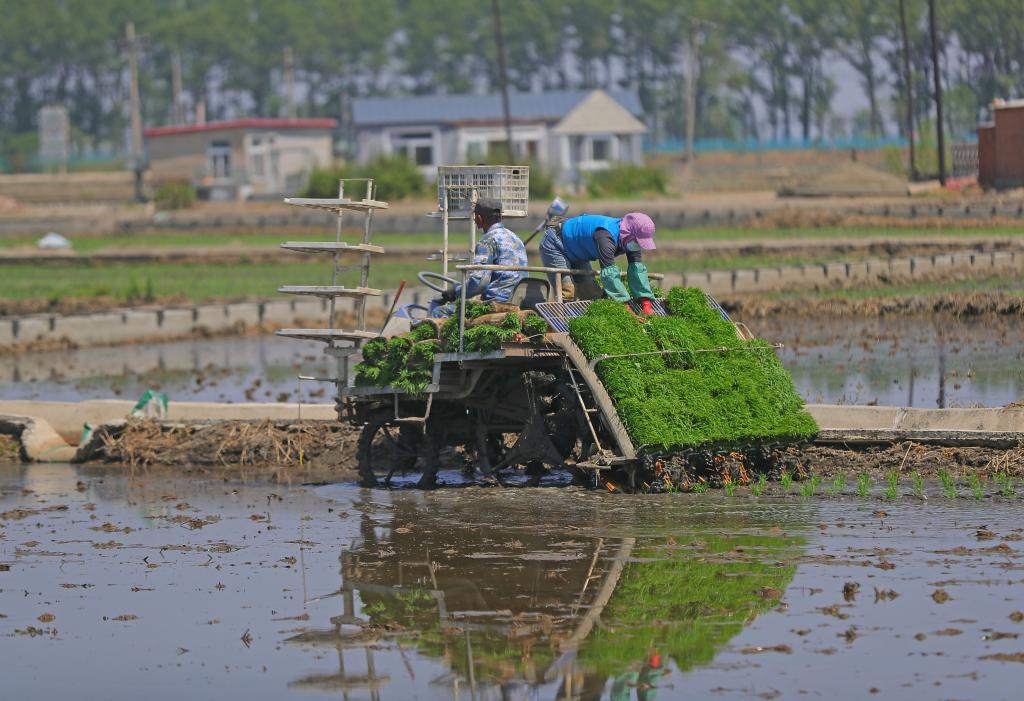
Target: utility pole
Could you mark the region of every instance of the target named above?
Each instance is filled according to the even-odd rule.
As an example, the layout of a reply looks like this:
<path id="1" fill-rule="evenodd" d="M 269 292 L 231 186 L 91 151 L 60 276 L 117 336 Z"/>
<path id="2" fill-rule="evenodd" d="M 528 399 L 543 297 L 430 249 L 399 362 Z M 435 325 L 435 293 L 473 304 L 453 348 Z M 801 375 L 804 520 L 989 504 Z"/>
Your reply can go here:
<path id="1" fill-rule="evenodd" d="M 946 181 L 945 168 L 943 104 L 941 77 L 941 70 L 939 61 L 937 17 L 936 18 L 935 0 L 929 0 L 929 19 L 931 43 L 931 56 L 933 67 L 934 86 L 936 109 L 936 118 L 939 178 L 939 183 L 945 187 Z"/>
<path id="2" fill-rule="evenodd" d="M 510 162 L 514 160 L 513 149 L 513 141 L 510 108 L 507 77 L 506 56 L 502 28 L 500 0 L 492 0 L 496 39 L 497 43 L 502 101 L 506 140 L 507 156 Z"/>
<path id="3" fill-rule="evenodd" d="M 698 44 L 700 24 L 700 20 L 691 18 L 688 48 L 686 86 L 686 160 L 688 164 L 693 162 L 695 156 L 694 151 L 694 141 L 696 110 L 695 96 L 698 66 Z"/>
<path id="4" fill-rule="evenodd" d="M 138 59 L 137 54 L 138 48 L 135 32 L 134 23 L 130 21 L 126 23 L 126 35 L 128 55 L 131 120 L 131 150 L 132 162 L 135 178 L 135 197 L 137 201 L 142 202 L 146 201 L 143 189 L 143 175 L 144 171 L 143 152 L 142 122 L 138 83 Z"/>
<path id="5" fill-rule="evenodd" d="M 913 89 L 913 81 L 911 69 L 910 52 L 905 5 L 905 0 L 899 0 L 899 5 L 902 41 L 902 53 L 904 76 L 906 91 L 906 124 L 909 146 L 909 166 L 911 180 L 916 180 L 918 175 L 916 166 L 915 147 L 915 119 Z"/>
<path id="6" fill-rule="evenodd" d="M 291 120 L 296 119 L 295 85 L 294 66 L 294 57 L 292 47 L 285 46 L 283 58 L 286 84 L 287 118 Z"/>
<path id="7" fill-rule="evenodd" d="M 181 57 L 180 52 L 176 51 L 172 54 L 171 61 L 172 83 L 172 93 L 173 105 L 172 116 L 174 123 L 179 125 L 184 123 L 184 107 L 182 101 L 182 90 Z"/>

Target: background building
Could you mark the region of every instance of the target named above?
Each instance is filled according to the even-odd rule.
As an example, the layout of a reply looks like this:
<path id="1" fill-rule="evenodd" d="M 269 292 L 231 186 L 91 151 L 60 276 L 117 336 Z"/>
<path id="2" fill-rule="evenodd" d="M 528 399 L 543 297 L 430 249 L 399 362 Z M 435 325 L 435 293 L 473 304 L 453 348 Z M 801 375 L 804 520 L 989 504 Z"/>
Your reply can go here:
<path id="1" fill-rule="evenodd" d="M 510 97 L 514 152 L 517 159 L 527 158 L 556 172 L 562 182 L 575 182 L 581 173 L 606 167 L 614 162 L 642 163 L 642 137 L 648 131 L 640 119 L 641 109 L 638 96 L 631 92 L 586 91 L 555 91 L 542 93 L 513 93 Z M 413 160 L 427 177 L 435 178 L 437 165 L 477 163 L 504 152 L 506 136 L 500 95 L 460 95 L 356 99 L 353 104 L 353 123 L 355 131 L 357 161 L 365 162 L 375 157 L 402 154 Z"/>
<path id="2" fill-rule="evenodd" d="M 152 180 L 157 183 L 163 180 L 187 180 L 195 186 L 201 197 L 211 199 L 246 199 L 252 197 L 277 197 L 295 194 L 304 187 L 313 167 L 330 165 L 333 157 L 333 131 L 336 122 L 332 119 L 242 119 L 201 124 L 153 128 L 144 131 Z"/>
<path id="3" fill-rule="evenodd" d="M 1024 186 L 1024 100 L 996 101 L 992 108 L 993 122 L 978 126 L 978 177 L 980 184 L 986 187 L 1009 188 Z"/>

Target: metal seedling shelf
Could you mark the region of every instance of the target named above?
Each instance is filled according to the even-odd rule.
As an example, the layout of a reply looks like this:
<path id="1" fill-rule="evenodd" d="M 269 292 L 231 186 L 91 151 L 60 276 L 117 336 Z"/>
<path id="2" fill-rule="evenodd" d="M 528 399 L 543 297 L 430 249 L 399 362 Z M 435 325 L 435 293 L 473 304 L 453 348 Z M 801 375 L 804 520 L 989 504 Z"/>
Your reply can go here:
<path id="1" fill-rule="evenodd" d="M 388 208 L 388 203 L 374 200 L 375 188 L 373 179 L 360 179 L 365 185 L 365 195 L 361 200 L 344 196 L 346 180 L 339 180 L 338 198 L 285 198 L 287 204 L 332 212 L 337 217 L 335 241 L 317 242 L 288 242 L 281 244 L 282 249 L 314 254 L 327 253 L 332 256 L 332 273 L 329 285 L 287 285 L 279 288 L 280 293 L 315 296 L 329 300 L 328 329 L 282 329 L 276 334 L 283 337 L 326 342 L 325 352 L 336 359 L 337 375 L 325 380 L 334 382 L 339 388 L 349 385 L 350 356 L 361 346 L 363 341 L 376 337 L 378 333 L 365 330 L 365 306 L 367 297 L 384 295 L 382 291 L 367 286 L 372 255 L 385 253 L 385 249 L 370 243 L 373 214 L 375 210 Z M 362 257 L 359 286 L 348 287 L 337 284 L 339 273 L 352 268 L 340 266 L 340 255 L 354 253 Z M 356 330 L 335 329 L 336 299 L 340 297 L 355 298 Z M 361 242 L 354 245 L 341 240 L 343 215 L 346 210 L 363 216 L 363 233 Z M 346 346 L 337 346 L 336 342 L 346 342 Z"/>
<path id="2" fill-rule="evenodd" d="M 287 242 L 279 245 L 283 249 L 297 252 L 312 253 L 341 253 L 345 252 L 381 254 L 385 252 L 384 248 L 379 246 L 367 244 L 350 244 L 346 242 Z"/>
<path id="3" fill-rule="evenodd" d="M 389 203 L 374 200 L 370 197 L 360 200 L 354 200 L 340 196 L 336 198 L 285 198 L 285 203 L 297 206 L 301 206 L 324 210 L 337 214 L 347 210 L 362 213 L 377 209 L 385 209 L 389 207 Z M 372 181 L 368 181 L 368 187 L 372 187 Z"/>
<path id="4" fill-rule="evenodd" d="M 278 336 L 300 339 L 331 342 L 338 340 L 342 340 L 358 342 L 378 337 L 378 333 L 370 331 L 347 331 L 331 329 L 307 329 L 298 328 L 294 329 L 282 329 L 277 332 Z"/>
<path id="5" fill-rule="evenodd" d="M 384 291 L 372 288 L 349 288 L 341 286 L 317 286 L 287 285 L 278 288 L 278 292 L 286 294 L 309 295 L 327 298 L 348 297 L 357 298 L 367 296 L 382 296 Z"/>

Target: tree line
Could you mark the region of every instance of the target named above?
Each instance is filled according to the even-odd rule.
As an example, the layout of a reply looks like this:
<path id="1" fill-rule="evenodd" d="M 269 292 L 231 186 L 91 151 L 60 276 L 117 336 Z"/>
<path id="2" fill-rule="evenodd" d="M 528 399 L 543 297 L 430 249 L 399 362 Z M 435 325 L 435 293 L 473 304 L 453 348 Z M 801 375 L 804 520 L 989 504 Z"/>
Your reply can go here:
<path id="1" fill-rule="evenodd" d="M 295 112 L 300 116 L 345 117 L 354 96 L 497 91 L 500 76 L 491 0 L 32 0 L 0 0 L 0 156 L 11 157 L 33 149 L 39 107 L 56 103 L 68 106 L 77 145 L 122 148 L 128 119 L 125 23 L 133 21 L 138 37 L 143 118 L 146 125 L 164 125 L 204 108 L 208 120 L 238 116 L 284 116 L 288 111 L 287 77 L 294 76 Z M 654 139 L 680 138 L 687 132 L 687 80 L 692 80 L 693 132 L 697 138 L 812 140 L 831 137 L 904 135 L 908 77 L 904 69 L 899 3 L 895 0 L 505 0 L 501 4 L 510 86 L 516 90 L 601 87 L 637 90 Z M 994 97 L 1019 97 L 1024 91 L 1024 0 L 938 0 L 940 74 L 947 101 L 947 127 L 955 136 L 967 132 Z M 916 122 L 925 124 L 932 110 L 933 82 L 926 0 L 904 0 Z M 833 107 L 837 88 L 832 69 L 842 63 L 857 77 L 868 108 L 855 115 L 837 115 Z"/>

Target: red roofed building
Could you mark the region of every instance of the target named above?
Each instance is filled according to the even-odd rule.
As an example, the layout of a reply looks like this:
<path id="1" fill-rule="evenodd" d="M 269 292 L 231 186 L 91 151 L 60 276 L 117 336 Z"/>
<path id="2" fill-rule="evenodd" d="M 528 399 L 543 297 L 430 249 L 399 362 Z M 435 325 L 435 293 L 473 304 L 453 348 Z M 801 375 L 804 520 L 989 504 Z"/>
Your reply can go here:
<path id="1" fill-rule="evenodd" d="M 332 131 L 336 124 L 334 119 L 263 119 L 256 118 L 146 129 L 144 133 L 152 181 L 187 180 L 196 187 L 201 197 L 211 199 L 247 199 L 251 197 L 275 197 L 295 194 L 303 189 L 313 167 L 330 165 L 333 159 Z"/>

